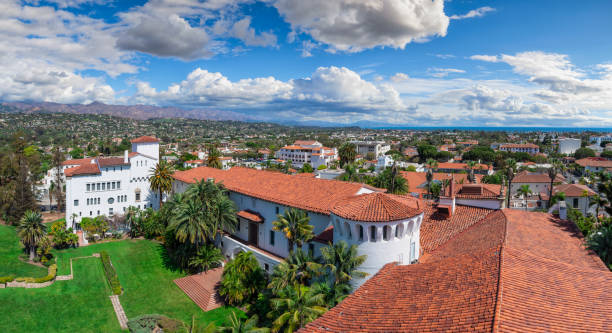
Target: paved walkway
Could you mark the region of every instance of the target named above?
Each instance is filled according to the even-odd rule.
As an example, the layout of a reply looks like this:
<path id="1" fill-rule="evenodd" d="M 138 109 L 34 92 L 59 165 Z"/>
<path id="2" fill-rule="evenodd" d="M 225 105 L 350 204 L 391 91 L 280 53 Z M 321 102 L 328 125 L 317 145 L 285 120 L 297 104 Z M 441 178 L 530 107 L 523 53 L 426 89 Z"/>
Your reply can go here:
<path id="1" fill-rule="evenodd" d="M 119 299 L 118 295 L 111 295 L 113 296 L 109 296 L 109 297 L 111 301 L 118 320 L 122 329 L 127 329 L 127 323 L 128 321 L 123 308 L 119 300 Z"/>

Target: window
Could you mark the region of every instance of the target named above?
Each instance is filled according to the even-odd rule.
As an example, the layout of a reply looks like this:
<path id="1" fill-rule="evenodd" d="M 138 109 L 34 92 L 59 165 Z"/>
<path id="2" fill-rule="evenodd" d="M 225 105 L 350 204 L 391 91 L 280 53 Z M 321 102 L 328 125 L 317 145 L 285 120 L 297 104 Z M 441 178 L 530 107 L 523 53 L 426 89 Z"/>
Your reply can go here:
<path id="1" fill-rule="evenodd" d="M 372 242 L 376 242 L 376 237 L 377 239 L 376 232 L 376 228 L 375 226 L 371 226 L 370 229 L 370 239 Z"/>
<path id="2" fill-rule="evenodd" d="M 137 191 L 135 194 L 135 201 L 139 202 L 140 200 L 140 191 Z"/>
<path id="3" fill-rule="evenodd" d="M 241 224 L 240 220 L 238 220 L 237 227 L 237 231 L 240 231 L 241 229 Z"/>
<path id="4" fill-rule="evenodd" d="M 108 199 L 108 204 L 113 204 L 114 202 L 114 198 L 110 197 Z"/>
<path id="5" fill-rule="evenodd" d="M 100 211 L 98 209 L 97 214 L 98 217 L 100 215 Z"/>
<path id="6" fill-rule="evenodd" d="M 275 244 L 275 232 L 272 230 L 270 230 L 270 245 L 274 246 Z"/>
<path id="7" fill-rule="evenodd" d="M 279 212 L 279 207 L 277 207 L 279 206 L 275 207 L 275 214 L 277 214 L 278 216 Z"/>
<path id="8" fill-rule="evenodd" d="M 265 263 L 264 264 L 264 269 L 267 271 L 269 271 L 269 264 Z"/>
<path id="9" fill-rule="evenodd" d="M 106 188 L 106 183 L 102 183 L 101 185 L 101 189 L 104 191 Z"/>
<path id="10" fill-rule="evenodd" d="M 116 186 L 116 184 L 117 183 L 113 182 L 111 184 L 112 189 L 114 190 Z"/>
<path id="11" fill-rule="evenodd" d="M 74 200 L 74 206 L 78 206 L 79 202 L 78 200 Z"/>
<path id="12" fill-rule="evenodd" d="M 120 186 L 120 181 L 117 181 L 116 183 L 117 189 L 118 189 L 122 188 Z"/>
<path id="13" fill-rule="evenodd" d="M 313 256 L 314 256 L 314 244 L 310 243 L 308 245 L 308 250 L 310 255 Z"/>
<path id="14" fill-rule="evenodd" d="M 89 215 L 92 216 L 93 215 L 92 212 L 91 210 Z"/>
<path id="15" fill-rule="evenodd" d="M 358 224 L 359 236 L 359 240 L 362 241 L 364 240 L 364 231 L 363 226 L 359 225 Z"/>
<path id="16" fill-rule="evenodd" d="M 578 198 L 574 198 L 573 201 L 573 208 L 574 208 L 578 207 L 579 203 L 578 205 Z"/>
<path id="17" fill-rule="evenodd" d="M 107 182 L 107 189 L 110 190 L 111 190 L 111 182 Z"/>
<path id="18" fill-rule="evenodd" d="M 390 240 L 390 234 L 391 234 L 390 230 L 390 226 L 384 226 L 383 229 L 383 239 L 387 241 Z"/>
<path id="19" fill-rule="evenodd" d="M 90 191 L 91 189 L 91 184 L 87 184 L 86 187 L 86 191 Z"/>
<path id="20" fill-rule="evenodd" d="M 101 187 L 100 183 L 96 183 L 96 190 L 99 191 L 100 191 Z"/>
<path id="21" fill-rule="evenodd" d="M 113 208 L 111 208 L 113 207 L 109 208 L 109 216 L 112 216 L 113 214 Z"/>

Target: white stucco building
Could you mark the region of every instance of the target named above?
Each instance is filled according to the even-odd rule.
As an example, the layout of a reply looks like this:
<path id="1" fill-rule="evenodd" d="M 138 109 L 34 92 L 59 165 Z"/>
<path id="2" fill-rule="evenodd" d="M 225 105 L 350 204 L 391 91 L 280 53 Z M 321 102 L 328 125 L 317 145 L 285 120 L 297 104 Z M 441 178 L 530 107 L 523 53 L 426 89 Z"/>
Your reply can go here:
<path id="1" fill-rule="evenodd" d="M 328 166 L 332 162 L 338 159 L 338 156 L 336 148 L 332 148 L 324 147 L 319 141 L 311 141 L 297 140 L 291 145 L 280 148 L 275 154 L 275 158 L 287 161 L 291 161 L 293 167 L 302 168 L 304 164 L 308 163 L 315 169 L 322 165 Z"/>
<path id="2" fill-rule="evenodd" d="M 389 144 L 387 144 L 383 141 L 351 141 L 351 143 L 355 144 L 357 153 L 365 157 L 369 153 L 373 153 L 377 159 L 380 155 L 383 155 L 391 149 Z"/>
<path id="3" fill-rule="evenodd" d="M 225 170 L 202 167 L 174 173 L 173 193 L 181 193 L 198 180 L 212 181 L 223 184 L 229 191 L 229 197 L 237 205 L 239 226 L 235 232 L 225 234 L 219 242 L 225 256 L 230 258 L 243 251 L 253 252 L 263 268 L 269 272 L 289 254 L 288 242 L 283 233 L 272 230 L 274 220 L 287 209 L 296 208 L 306 211 L 314 228 L 315 239 L 304 246 L 304 250 L 320 256 L 320 248 L 330 243 L 335 243 L 341 240 L 357 245 L 358 253 L 367 255 L 367 260 L 360 269 L 372 276 L 386 263 L 398 261 L 406 265 L 418 260 L 420 252 L 420 226 L 423 219 L 424 204 L 421 200 L 408 196 L 390 195 L 364 184 L 323 179 L 236 167 Z M 358 280 L 355 285 L 360 284 L 366 280 Z"/>
<path id="4" fill-rule="evenodd" d="M 159 200 L 158 194 L 149 190 L 149 177 L 152 168 L 157 165 L 159 157 L 159 140 L 153 137 L 144 136 L 132 140 L 132 152 L 125 151 L 123 156 L 117 157 L 101 157 L 66 161 L 64 172 L 66 179 L 66 222 L 68 228 L 79 229 L 79 223 L 83 217 L 94 217 L 102 215 L 111 217 L 117 214 L 122 214 L 131 206 L 141 208 L 158 208 Z"/>
<path id="5" fill-rule="evenodd" d="M 524 152 L 530 154 L 535 154 L 539 153 L 539 146 L 530 143 L 524 144 L 519 144 L 510 143 L 506 144 L 503 144 L 499 146 L 499 150 L 502 151 L 506 151 L 514 153 L 520 152 Z"/>
<path id="6" fill-rule="evenodd" d="M 561 138 L 563 139 L 559 139 L 558 152 L 558 153 L 563 154 L 572 154 L 581 147 L 581 141 L 580 139 L 568 138 Z"/>

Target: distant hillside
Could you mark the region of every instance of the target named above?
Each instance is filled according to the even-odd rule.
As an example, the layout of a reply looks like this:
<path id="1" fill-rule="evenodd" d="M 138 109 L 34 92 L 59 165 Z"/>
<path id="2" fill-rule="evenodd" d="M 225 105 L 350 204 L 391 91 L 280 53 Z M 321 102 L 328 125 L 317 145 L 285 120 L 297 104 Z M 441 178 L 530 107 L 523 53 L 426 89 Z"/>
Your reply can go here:
<path id="1" fill-rule="evenodd" d="M 199 109 L 185 109 L 174 107 L 161 107 L 145 105 L 109 105 L 97 102 L 89 104 L 64 104 L 44 102 L 2 102 L 0 110 L 7 112 L 42 113 L 59 113 L 86 114 L 101 114 L 141 120 L 156 118 L 183 118 L 209 120 L 220 120 L 251 121 L 255 119 L 246 115 L 230 111 L 209 110 Z"/>

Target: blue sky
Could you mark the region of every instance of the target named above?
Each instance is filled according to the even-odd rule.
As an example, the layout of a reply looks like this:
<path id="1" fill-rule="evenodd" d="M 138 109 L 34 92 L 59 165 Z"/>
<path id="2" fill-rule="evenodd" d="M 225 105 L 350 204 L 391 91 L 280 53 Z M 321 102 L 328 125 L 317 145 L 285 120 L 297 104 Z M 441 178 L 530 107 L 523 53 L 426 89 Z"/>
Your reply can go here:
<path id="1" fill-rule="evenodd" d="M 212 0 L 208 1 L 184 0 L 118 1 L 86 0 L 20 1 L 10 0 L 0 3 L 0 101 L 46 101 L 64 103 L 146 104 L 240 112 L 255 120 L 324 124 L 376 124 L 420 126 L 612 126 L 612 26 L 610 1 L 558 1 L 324 0 Z"/>

